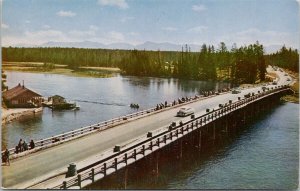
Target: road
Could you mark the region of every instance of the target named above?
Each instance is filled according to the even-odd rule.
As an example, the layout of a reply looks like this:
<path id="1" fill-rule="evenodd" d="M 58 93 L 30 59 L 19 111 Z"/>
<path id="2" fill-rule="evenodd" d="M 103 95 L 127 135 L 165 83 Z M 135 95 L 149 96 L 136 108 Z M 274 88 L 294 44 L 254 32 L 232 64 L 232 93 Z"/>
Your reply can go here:
<path id="1" fill-rule="evenodd" d="M 182 120 L 184 121 L 189 119 L 189 117 L 184 118 L 174 117 L 179 108 L 174 108 L 161 112 L 120 125 L 113 128 L 78 139 L 47 149 L 22 157 L 11 162 L 10 166 L 2 166 L 2 186 L 6 188 L 24 188 L 24 185 L 28 185 L 42 177 L 45 178 L 49 175 L 66 170 L 68 165 L 72 162 L 77 163 L 85 159 L 98 153 L 101 153 L 113 147 L 118 144 L 123 144 L 130 140 L 134 140 L 150 131 L 156 130 L 160 128 L 168 126 L 172 122 Z M 231 94 L 231 93 L 220 95 L 189 104 L 187 105 L 194 108 L 196 116 L 204 114 L 207 108 L 218 108 L 219 103 L 226 103 L 230 100 L 236 101 L 240 97 L 248 93 L 253 92 L 257 93 L 258 90 L 262 90 L 260 86 L 255 88 L 245 89 L 239 94 Z M 276 71 L 277 75 L 279 76 L 278 85 L 284 85 L 291 82 L 286 80 L 288 77 L 282 72 Z M 276 86 L 274 85 L 269 85 L 269 87 Z"/>

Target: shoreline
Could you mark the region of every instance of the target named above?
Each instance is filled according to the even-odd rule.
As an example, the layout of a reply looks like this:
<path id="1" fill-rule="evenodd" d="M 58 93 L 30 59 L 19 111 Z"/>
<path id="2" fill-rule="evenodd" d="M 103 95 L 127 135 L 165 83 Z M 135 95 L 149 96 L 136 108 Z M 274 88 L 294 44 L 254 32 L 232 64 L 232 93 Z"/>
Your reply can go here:
<path id="1" fill-rule="evenodd" d="M 23 116 L 32 115 L 37 113 L 42 112 L 43 108 L 42 107 L 36 108 L 16 108 L 6 109 L 2 107 L 1 110 L 2 125 L 5 124 L 6 124 L 14 120 L 18 119 Z"/>
<path id="2" fill-rule="evenodd" d="M 97 67 L 80 67 L 76 70 L 68 68 L 67 69 L 67 65 L 65 65 L 53 64 L 53 68 L 49 68 L 42 66 L 45 64 L 38 62 L 3 62 L 3 70 L 6 71 L 23 72 L 30 73 L 51 74 L 56 74 L 75 77 L 83 77 L 102 78 L 106 78 L 115 77 L 119 72 L 120 74 L 120 70 L 119 68 Z"/>

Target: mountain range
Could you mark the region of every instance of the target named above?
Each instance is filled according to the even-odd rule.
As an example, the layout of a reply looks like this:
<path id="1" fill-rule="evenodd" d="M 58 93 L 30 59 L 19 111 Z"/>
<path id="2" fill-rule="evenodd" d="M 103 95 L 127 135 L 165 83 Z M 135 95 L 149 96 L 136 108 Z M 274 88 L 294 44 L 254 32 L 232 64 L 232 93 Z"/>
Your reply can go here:
<path id="1" fill-rule="evenodd" d="M 152 42 L 148 41 L 141 44 L 135 45 L 134 45 L 127 43 L 117 43 L 105 44 L 97 42 L 88 41 L 74 42 L 59 42 L 49 41 L 51 42 L 44 43 L 40 45 L 34 45 L 36 46 L 31 45 L 21 44 L 16 45 L 15 47 L 63 47 L 72 48 L 70 47 L 79 48 L 90 48 L 94 49 L 98 48 L 105 49 L 121 49 L 130 50 L 134 49 L 141 50 L 150 50 L 157 51 L 155 50 L 170 51 L 181 51 L 183 46 L 184 48 L 185 46 L 186 45 L 175 44 L 167 42 L 161 43 Z M 266 53 L 271 53 L 275 52 L 280 49 L 283 45 L 271 45 L 269 46 L 265 46 L 265 49 Z M 191 51 L 198 51 L 201 49 L 201 45 L 193 44 L 187 44 L 189 48 L 190 46 Z"/>

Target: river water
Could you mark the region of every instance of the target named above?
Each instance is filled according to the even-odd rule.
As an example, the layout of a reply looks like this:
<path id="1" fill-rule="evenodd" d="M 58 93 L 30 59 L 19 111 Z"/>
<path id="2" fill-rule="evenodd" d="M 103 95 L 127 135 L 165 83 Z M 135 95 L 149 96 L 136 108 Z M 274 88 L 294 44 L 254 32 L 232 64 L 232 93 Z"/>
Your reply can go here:
<path id="1" fill-rule="evenodd" d="M 51 74 L 42 74 L 15 72 L 7 72 L 7 85 L 11 88 L 24 80 L 25 86 L 37 92 L 46 97 L 58 94 L 70 100 L 74 100 L 82 107 L 77 111 L 55 111 L 45 108 L 41 114 L 34 116 L 26 117 L 2 126 L 2 149 L 6 146 L 13 148 L 20 138 L 28 140 L 44 138 L 84 126 L 137 111 L 129 107 L 130 103 L 139 103 L 140 109 L 147 109 L 166 100 L 170 101 L 183 96 L 192 96 L 199 93 L 203 90 L 212 90 L 230 86 L 230 84 L 198 81 L 189 81 L 174 79 L 129 77 L 118 76 L 110 78 L 95 78 L 73 77 Z M 298 183 L 299 137 L 299 104 L 284 103 L 278 106 L 268 113 L 260 118 L 230 144 L 218 149 L 205 160 L 199 159 L 188 161 L 180 171 L 164 174 L 164 180 L 155 185 L 133 183 L 132 188 L 188 189 L 251 189 L 255 188 L 264 189 L 292 189 L 297 187 Z"/>

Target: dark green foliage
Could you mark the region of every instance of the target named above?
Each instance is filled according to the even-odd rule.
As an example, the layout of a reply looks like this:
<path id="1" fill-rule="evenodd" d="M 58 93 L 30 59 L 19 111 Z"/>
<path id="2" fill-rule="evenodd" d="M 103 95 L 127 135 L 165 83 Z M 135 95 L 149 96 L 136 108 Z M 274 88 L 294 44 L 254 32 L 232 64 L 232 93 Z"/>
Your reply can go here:
<path id="1" fill-rule="evenodd" d="M 70 68 L 76 70 L 80 67 L 85 66 L 110 67 L 119 67 L 125 75 L 131 75 L 143 76 L 166 77 L 172 77 L 184 79 L 203 80 L 229 80 L 238 83 L 254 83 L 257 79 L 264 80 L 265 76 L 265 62 L 263 54 L 263 46 L 258 43 L 244 47 L 236 48 L 236 44 L 229 52 L 224 42 L 221 42 L 217 50 L 212 46 L 204 44 L 198 52 L 191 52 L 189 46 L 182 47 L 182 51 L 159 51 L 131 50 L 118 50 L 96 49 L 68 48 L 13 48 L 11 47 L 2 49 L 3 61 L 20 62 L 42 62 L 46 63 L 43 67 L 47 69 L 53 69 L 54 64 L 61 64 L 66 65 Z"/>
<path id="2" fill-rule="evenodd" d="M 288 50 L 284 45 L 280 50 L 273 54 L 271 54 L 267 56 L 266 57 L 268 64 L 277 66 L 291 70 L 295 72 L 299 73 L 299 54 L 296 48 L 295 50 L 294 50 L 290 48 Z"/>
<path id="3" fill-rule="evenodd" d="M 232 51 L 234 55 L 233 64 L 234 72 L 234 76 L 233 80 L 237 83 L 255 83 L 256 80 L 264 80 L 265 78 L 266 67 L 264 58 L 263 53 L 263 46 L 261 45 L 257 42 L 257 43 L 252 45 L 241 47 L 238 49 L 234 48 Z"/>

